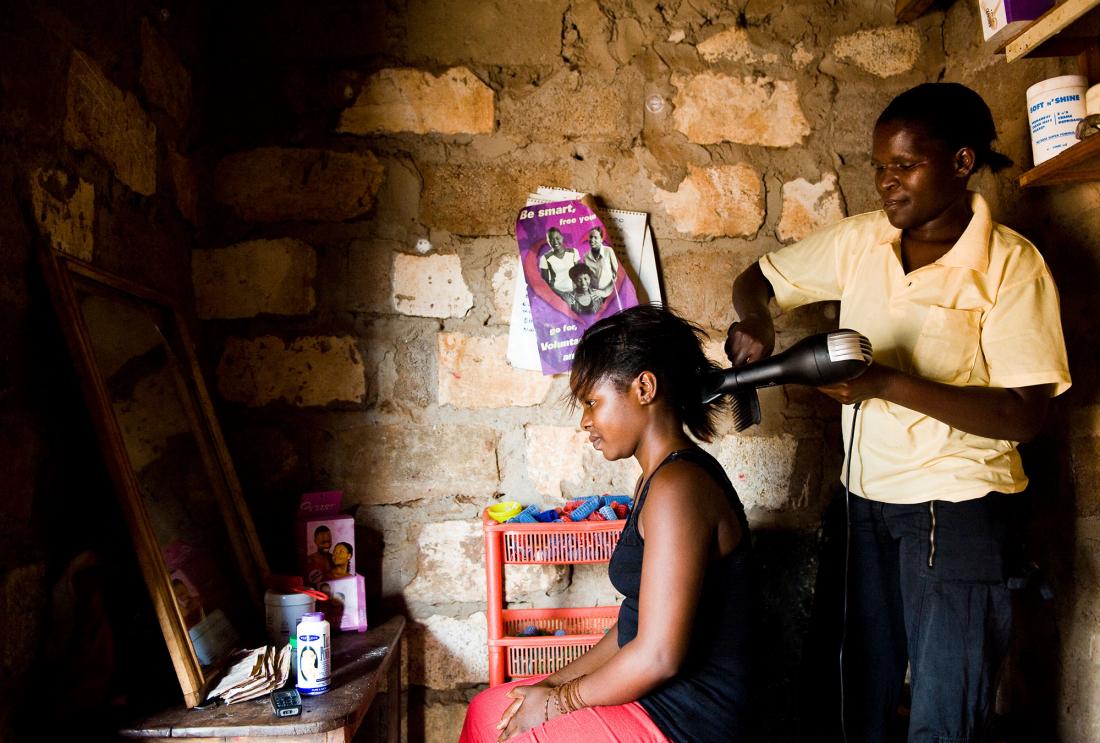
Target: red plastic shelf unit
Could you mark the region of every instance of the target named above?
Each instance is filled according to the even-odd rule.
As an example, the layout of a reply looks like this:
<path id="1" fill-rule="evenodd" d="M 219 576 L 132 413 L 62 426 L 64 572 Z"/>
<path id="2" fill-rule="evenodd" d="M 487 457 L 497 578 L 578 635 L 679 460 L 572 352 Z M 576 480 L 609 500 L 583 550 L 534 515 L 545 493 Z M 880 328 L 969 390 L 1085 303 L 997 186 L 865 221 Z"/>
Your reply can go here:
<path id="1" fill-rule="evenodd" d="M 487 586 L 488 649 L 490 685 L 495 686 L 507 680 L 551 673 L 577 658 L 598 642 L 618 618 L 618 606 L 536 609 L 503 609 L 504 564 L 567 564 L 607 562 L 618 542 L 625 521 L 542 523 L 497 523 L 484 512 L 483 517 Z M 518 636 L 528 625 L 547 632 L 564 629 L 565 635 Z"/>

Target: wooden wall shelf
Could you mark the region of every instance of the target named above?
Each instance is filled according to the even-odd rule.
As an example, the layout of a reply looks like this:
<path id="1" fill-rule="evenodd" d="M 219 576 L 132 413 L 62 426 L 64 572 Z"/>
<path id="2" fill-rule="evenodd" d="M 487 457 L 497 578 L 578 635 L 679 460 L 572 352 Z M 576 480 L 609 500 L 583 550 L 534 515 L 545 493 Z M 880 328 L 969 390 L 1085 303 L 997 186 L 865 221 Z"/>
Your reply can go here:
<path id="1" fill-rule="evenodd" d="M 1054 185 L 1052 184 L 1100 180 L 1100 135 L 1095 135 L 1071 146 L 1049 160 L 1022 174 L 1019 179 L 1019 184 L 1024 187 Z"/>
<path id="2" fill-rule="evenodd" d="M 898 22 L 910 22 L 915 20 L 926 13 L 935 5 L 944 3 L 937 3 L 937 0 L 895 0 L 895 17 Z"/>
<path id="3" fill-rule="evenodd" d="M 1100 0 L 1063 0 L 1037 19 L 1026 29 L 1008 43 L 1005 49 L 1006 60 L 1010 62 L 1029 57 L 1076 56 L 1082 74 L 1094 85 L 1100 78 Z M 1100 180 L 1100 136 L 1094 136 L 1076 144 L 1020 176 L 1019 184 L 1024 187 Z"/>
<path id="4" fill-rule="evenodd" d="M 1096 49 L 1100 38 L 1100 0 L 1065 0 L 1045 13 L 1006 46 L 1006 61 L 1011 62 L 1024 57 L 1073 56 Z"/>

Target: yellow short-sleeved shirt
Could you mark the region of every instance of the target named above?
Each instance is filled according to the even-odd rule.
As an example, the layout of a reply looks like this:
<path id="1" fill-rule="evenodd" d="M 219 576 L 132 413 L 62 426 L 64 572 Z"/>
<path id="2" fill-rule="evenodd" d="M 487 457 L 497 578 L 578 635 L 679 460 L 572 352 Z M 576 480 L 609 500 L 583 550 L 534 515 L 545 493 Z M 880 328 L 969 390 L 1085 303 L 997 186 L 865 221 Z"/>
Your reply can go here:
<path id="1" fill-rule="evenodd" d="M 875 361 L 932 380 L 954 385 L 1011 388 L 1052 383 L 1055 396 L 1069 388 L 1070 382 L 1056 286 L 1042 257 L 1029 240 L 992 221 L 987 203 L 977 193 L 971 193 L 972 222 L 949 252 L 933 263 L 905 275 L 900 256 L 901 231 L 893 227 L 882 210 L 851 217 L 761 259 L 759 263 L 783 310 L 822 300 L 841 300 L 840 327 L 855 329 L 871 340 Z M 873 500 L 894 503 L 917 503 L 933 500 L 964 501 L 994 491 L 1010 493 L 1023 490 L 1027 483 L 1015 442 L 987 438 L 966 433 L 923 414 L 879 399 L 870 399 L 860 406 L 851 466 L 851 491 Z M 852 406 L 843 406 L 843 429 L 846 446 L 851 427 Z"/>

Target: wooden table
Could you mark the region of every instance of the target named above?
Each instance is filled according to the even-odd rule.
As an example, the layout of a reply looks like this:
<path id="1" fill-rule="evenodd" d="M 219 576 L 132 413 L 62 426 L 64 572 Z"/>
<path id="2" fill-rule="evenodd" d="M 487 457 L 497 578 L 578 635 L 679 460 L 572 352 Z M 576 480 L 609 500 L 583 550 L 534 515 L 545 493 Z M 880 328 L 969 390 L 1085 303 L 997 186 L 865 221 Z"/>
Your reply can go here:
<path id="1" fill-rule="evenodd" d="M 400 743 L 400 654 L 405 618 L 398 616 L 364 633 L 336 633 L 333 638 L 333 683 L 328 693 L 314 697 L 303 696 L 302 715 L 286 718 L 275 718 L 267 696 L 256 700 L 202 710 L 179 708 L 144 719 L 119 732 L 122 736 L 157 741 L 175 741 L 185 737 L 195 742 L 278 743 L 292 740 L 296 743 L 351 743 L 377 695 L 382 681 L 386 681 L 385 705 L 375 734 L 389 743 Z"/>

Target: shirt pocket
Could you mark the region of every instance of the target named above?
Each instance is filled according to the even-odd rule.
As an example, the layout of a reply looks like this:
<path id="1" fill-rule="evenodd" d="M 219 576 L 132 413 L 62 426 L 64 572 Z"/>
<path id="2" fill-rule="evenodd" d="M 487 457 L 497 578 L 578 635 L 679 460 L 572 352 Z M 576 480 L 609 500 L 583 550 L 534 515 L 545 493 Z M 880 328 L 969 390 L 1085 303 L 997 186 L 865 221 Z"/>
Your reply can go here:
<path id="1" fill-rule="evenodd" d="M 926 379 L 957 385 L 965 384 L 970 380 L 980 344 L 980 325 L 983 311 L 979 309 L 969 310 L 930 306 L 912 353 L 912 364 L 915 372 Z"/>

